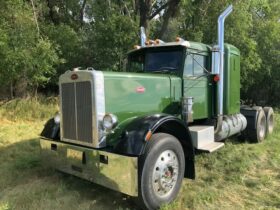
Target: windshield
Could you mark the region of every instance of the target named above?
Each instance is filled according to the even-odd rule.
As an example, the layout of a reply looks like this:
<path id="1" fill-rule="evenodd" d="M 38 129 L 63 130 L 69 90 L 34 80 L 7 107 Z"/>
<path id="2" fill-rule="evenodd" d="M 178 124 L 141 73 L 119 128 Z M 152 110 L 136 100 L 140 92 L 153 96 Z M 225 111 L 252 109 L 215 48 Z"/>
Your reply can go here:
<path id="1" fill-rule="evenodd" d="M 180 69 L 182 62 L 183 55 L 183 51 L 176 49 L 178 50 L 160 51 L 151 51 L 137 52 L 135 54 L 131 54 L 129 57 L 129 66 L 127 70 L 130 72 L 154 72 L 161 73 L 165 72 L 169 73 L 172 72 L 176 72 Z"/>
<path id="2" fill-rule="evenodd" d="M 146 55 L 145 71 L 151 72 L 164 71 L 175 71 L 179 70 L 181 64 L 182 56 L 182 52 L 180 51 L 168 51 L 164 52 L 148 52 Z"/>

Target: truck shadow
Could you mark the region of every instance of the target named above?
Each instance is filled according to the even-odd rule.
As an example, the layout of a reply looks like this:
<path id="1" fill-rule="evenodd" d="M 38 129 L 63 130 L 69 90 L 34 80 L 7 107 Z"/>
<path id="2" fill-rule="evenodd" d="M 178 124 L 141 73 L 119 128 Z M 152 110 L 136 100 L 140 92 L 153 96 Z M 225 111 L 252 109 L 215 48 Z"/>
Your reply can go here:
<path id="1" fill-rule="evenodd" d="M 226 139 L 221 141 L 221 143 L 222 141 L 225 145 L 229 143 L 234 145 L 247 144 L 251 144 L 249 143 L 251 142 L 247 141 L 239 136 L 233 136 L 231 137 L 230 137 Z M 205 154 L 206 152 L 206 154 L 210 152 L 195 149 L 195 155 Z M 223 149 L 223 148 L 224 147 L 220 148 Z"/>
<path id="2" fill-rule="evenodd" d="M 16 201 L 26 201 L 25 205 L 27 209 L 34 209 L 43 208 L 50 203 L 53 209 L 136 209 L 140 209 L 135 202 L 136 199 L 123 194 L 79 178 L 59 172 L 44 165 L 41 159 L 40 152 L 39 139 L 30 139 L 0 147 L 0 160 L 2 164 L 0 175 L 0 191 L 4 193 L 0 197 L 0 202 L 10 203 L 12 209 L 18 209 L 20 204 Z M 115 181 L 104 177 L 109 182 L 116 185 Z"/>

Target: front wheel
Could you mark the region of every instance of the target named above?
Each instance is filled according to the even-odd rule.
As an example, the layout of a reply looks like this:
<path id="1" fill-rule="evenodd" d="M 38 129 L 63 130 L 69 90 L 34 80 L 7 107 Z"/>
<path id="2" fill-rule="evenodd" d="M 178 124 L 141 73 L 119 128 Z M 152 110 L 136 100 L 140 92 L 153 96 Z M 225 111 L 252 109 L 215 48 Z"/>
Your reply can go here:
<path id="1" fill-rule="evenodd" d="M 159 208 L 162 204 L 171 202 L 175 199 L 180 189 L 182 181 L 184 176 L 185 164 L 184 152 L 182 147 L 179 141 L 174 136 L 164 133 L 155 133 L 152 137 L 148 143 L 146 150 L 144 154 L 140 159 L 139 190 L 140 188 L 139 195 L 141 200 L 144 204 L 146 208 L 151 209 L 155 209 Z"/>

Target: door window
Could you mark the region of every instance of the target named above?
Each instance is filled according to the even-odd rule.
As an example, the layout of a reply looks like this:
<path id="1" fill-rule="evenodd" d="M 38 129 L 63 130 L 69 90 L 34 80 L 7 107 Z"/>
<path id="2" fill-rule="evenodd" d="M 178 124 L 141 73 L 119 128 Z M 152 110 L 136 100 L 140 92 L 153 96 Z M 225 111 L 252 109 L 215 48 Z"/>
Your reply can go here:
<path id="1" fill-rule="evenodd" d="M 202 55 L 194 54 L 188 54 L 185 60 L 184 73 L 184 74 L 188 76 L 203 75 L 205 73 L 206 63 L 206 57 Z"/>

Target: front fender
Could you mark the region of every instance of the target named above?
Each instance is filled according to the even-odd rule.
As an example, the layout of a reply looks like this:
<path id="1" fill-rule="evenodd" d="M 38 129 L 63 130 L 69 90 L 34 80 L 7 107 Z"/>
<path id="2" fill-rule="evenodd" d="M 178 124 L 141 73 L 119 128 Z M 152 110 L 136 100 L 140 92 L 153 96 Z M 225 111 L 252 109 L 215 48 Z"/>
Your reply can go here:
<path id="1" fill-rule="evenodd" d="M 186 124 L 176 117 L 171 115 L 163 114 L 153 114 L 155 115 L 143 116 L 139 117 L 128 120 L 125 124 L 118 127 L 114 132 L 114 133 L 107 136 L 107 142 L 110 146 L 110 141 L 114 152 L 127 155 L 134 155 L 138 156 L 144 153 L 147 142 L 145 138 L 148 132 L 151 131 L 152 133 L 161 132 L 165 132 L 175 136 L 181 141 L 185 141 L 183 147 L 188 147 L 190 151 L 192 151 L 193 147 L 190 134 Z M 178 124 L 182 128 L 179 133 L 175 131 L 178 129 Z M 193 152 L 189 153 L 193 154 Z"/>
<path id="2" fill-rule="evenodd" d="M 134 118 L 129 120 L 123 125 L 118 127 L 114 133 L 114 134 L 107 136 L 107 143 L 112 142 L 112 152 L 125 155 L 137 156 L 139 157 L 145 153 L 145 149 L 147 145 L 151 141 L 146 141 L 145 138 L 148 132 L 157 133 L 159 132 L 168 133 L 176 137 L 180 142 L 183 148 L 185 157 L 185 178 L 195 179 L 194 149 L 193 145 L 190 132 L 186 124 L 181 120 L 173 116 L 164 114 L 157 114 L 155 115 L 145 116 Z"/>
<path id="3" fill-rule="evenodd" d="M 48 120 L 44 127 L 44 128 L 41 133 L 40 136 L 44 138 L 56 140 L 60 140 L 60 123 L 57 122 L 53 119 L 55 118 L 52 118 Z"/>

